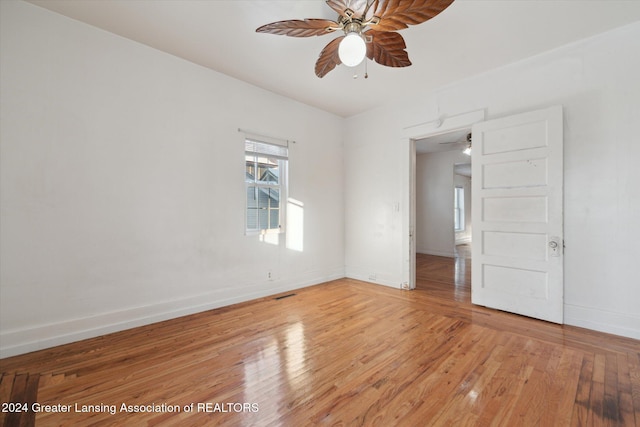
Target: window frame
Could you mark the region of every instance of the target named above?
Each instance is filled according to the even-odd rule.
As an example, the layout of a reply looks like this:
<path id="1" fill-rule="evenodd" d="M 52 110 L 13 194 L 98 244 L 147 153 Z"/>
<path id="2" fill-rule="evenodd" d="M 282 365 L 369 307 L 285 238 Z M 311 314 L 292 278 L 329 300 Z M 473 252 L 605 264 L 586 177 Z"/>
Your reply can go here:
<path id="1" fill-rule="evenodd" d="M 244 153 L 245 163 L 245 235 L 281 234 L 285 232 L 284 225 L 286 221 L 286 204 L 288 189 L 288 147 L 256 138 L 245 137 L 245 149 Z M 256 204 L 259 204 L 259 191 L 266 191 L 277 190 L 279 195 L 278 208 L 270 207 L 272 198 L 268 197 L 267 216 L 267 227 L 262 227 L 259 220 L 261 207 L 251 207 L 249 201 L 249 189 L 255 189 Z M 262 164 L 266 165 L 268 161 L 277 165 L 278 173 L 278 182 L 262 181 L 257 172 Z M 249 228 L 249 210 L 255 208 L 258 228 Z M 278 209 L 278 227 L 271 227 L 271 212 Z M 249 180 L 248 167 L 249 157 L 253 157 L 254 178 Z M 267 160 L 261 163 L 260 159 Z M 253 150 L 249 149 L 253 145 Z"/>
<path id="2" fill-rule="evenodd" d="M 454 186 L 454 232 L 463 232 L 465 229 L 465 209 L 464 202 L 465 192 L 463 186 Z M 456 222 L 458 225 L 456 228 Z"/>

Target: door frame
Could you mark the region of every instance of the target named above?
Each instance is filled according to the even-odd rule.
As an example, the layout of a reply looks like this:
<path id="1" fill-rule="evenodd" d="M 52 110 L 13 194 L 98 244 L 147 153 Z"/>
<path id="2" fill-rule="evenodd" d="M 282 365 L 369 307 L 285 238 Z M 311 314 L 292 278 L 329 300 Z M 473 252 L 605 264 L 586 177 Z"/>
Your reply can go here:
<path id="1" fill-rule="evenodd" d="M 408 180 L 403 187 L 403 204 L 408 207 L 403 218 L 403 246 L 406 259 L 403 266 L 403 289 L 416 289 L 416 246 L 415 237 L 416 215 L 416 140 L 422 139 L 470 128 L 477 123 L 485 121 L 486 114 L 485 109 L 481 109 L 457 115 L 444 117 L 410 126 L 403 129 L 403 146 L 407 148 L 408 153 L 405 157 Z"/>

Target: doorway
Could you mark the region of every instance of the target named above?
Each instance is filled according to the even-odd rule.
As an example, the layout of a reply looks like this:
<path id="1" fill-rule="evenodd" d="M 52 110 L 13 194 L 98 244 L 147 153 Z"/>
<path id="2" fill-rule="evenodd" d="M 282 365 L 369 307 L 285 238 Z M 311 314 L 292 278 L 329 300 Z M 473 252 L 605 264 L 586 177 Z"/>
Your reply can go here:
<path id="1" fill-rule="evenodd" d="M 414 289 L 416 285 L 416 263 L 417 243 L 419 239 L 422 245 L 423 236 L 418 236 L 419 231 L 416 226 L 417 211 L 416 192 L 417 167 L 416 162 L 418 156 L 427 146 L 436 151 L 452 151 L 450 145 L 458 142 L 458 149 L 462 152 L 469 142 L 464 141 L 472 126 L 485 120 L 485 110 L 477 110 L 457 115 L 445 117 L 408 127 L 403 130 L 403 134 L 408 150 L 407 162 L 408 184 L 403 197 L 408 208 L 408 214 L 405 218 L 404 226 L 408 232 L 403 239 L 403 243 L 407 249 L 403 272 L 403 289 Z M 449 218 L 451 225 L 443 234 L 438 234 L 443 238 L 431 240 L 441 249 L 420 247 L 421 252 L 427 250 L 437 256 L 446 256 L 452 259 L 455 255 L 455 242 L 452 231 L 453 227 L 453 164 L 458 163 L 464 163 L 464 160 L 453 161 L 447 171 L 451 185 L 447 190 L 451 202 L 444 207 L 441 216 Z M 442 246 L 441 242 L 448 242 Z"/>
<path id="2" fill-rule="evenodd" d="M 442 286 L 448 285 L 448 292 L 454 291 L 456 300 L 469 300 L 470 294 L 471 246 L 471 158 L 465 151 L 470 145 L 470 128 L 463 128 L 434 136 L 416 140 L 415 185 L 416 222 L 415 227 L 416 253 L 414 262 L 416 267 L 416 287 L 422 290 L 426 283 Z"/>

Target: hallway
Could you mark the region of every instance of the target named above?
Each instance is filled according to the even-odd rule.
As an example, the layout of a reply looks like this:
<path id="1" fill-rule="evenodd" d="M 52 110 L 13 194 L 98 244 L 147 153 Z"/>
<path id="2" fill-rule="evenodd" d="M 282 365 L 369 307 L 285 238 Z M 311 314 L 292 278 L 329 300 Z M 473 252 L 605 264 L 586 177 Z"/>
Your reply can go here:
<path id="1" fill-rule="evenodd" d="M 416 289 L 425 291 L 430 294 L 446 299 L 451 299 L 469 304 L 471 303 L 471 244 L 456 245 L 455 258 L 416 253 Z"/>

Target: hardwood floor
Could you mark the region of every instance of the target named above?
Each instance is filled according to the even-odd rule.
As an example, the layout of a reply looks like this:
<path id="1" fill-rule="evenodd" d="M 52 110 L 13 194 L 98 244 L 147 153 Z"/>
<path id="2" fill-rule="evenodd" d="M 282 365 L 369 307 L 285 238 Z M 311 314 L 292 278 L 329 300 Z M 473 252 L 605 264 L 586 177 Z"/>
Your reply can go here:
<path id="1" fill-rule="evenodd" d="M 0 413 L 0 424 L 49 426 L 70 425 L 212 425 L 301 426 L 308 425 L 451 426 L 537 426 L 640 425 L 640 342 L 568 326 L 560 326 L 470 305 L 469 260 L 426 256 L 418 256 L 418 289 L 405 291 L 345 279 L 299 290 L 281 300 L 271 297 L 2 360 L 1 402 L 34 402 L 51 406 L 48 410 L 69 408 L 70 412 Z"/>

